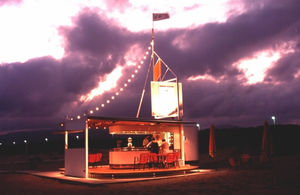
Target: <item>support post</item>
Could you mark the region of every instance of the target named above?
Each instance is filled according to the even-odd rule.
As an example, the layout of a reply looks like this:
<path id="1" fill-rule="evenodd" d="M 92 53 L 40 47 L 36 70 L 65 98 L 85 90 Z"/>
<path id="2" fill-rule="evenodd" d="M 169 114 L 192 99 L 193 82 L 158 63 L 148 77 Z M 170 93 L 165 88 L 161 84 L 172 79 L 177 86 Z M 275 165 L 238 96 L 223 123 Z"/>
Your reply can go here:
<path id="1" fill-rule="evenodd" d="M 89 119 L 86 120 L 85 135 L 85 178 L 88 178 L 88 173 L 89 175 L 88 168 L 88 154 L 89 156 L 88 151 L 88 129 L 89 129 L 88 125 L 88 121 Z"/>
<path id="2" fill-rule="evenodd" d="M 184 141 L 185 143 L 184 132 L 183 126 L 181 123 L 180 128 L 180 140 L 181 148 L 180 146 L 181 150 L 181 158 L 183 162 L 183 166 L 185 166 L 185 154 Z"/>
<path id="3" fill-rule="evenodd" d="M 68 131 L 66 129 L 65 134 L 65 150 L 68 149 Z"/>

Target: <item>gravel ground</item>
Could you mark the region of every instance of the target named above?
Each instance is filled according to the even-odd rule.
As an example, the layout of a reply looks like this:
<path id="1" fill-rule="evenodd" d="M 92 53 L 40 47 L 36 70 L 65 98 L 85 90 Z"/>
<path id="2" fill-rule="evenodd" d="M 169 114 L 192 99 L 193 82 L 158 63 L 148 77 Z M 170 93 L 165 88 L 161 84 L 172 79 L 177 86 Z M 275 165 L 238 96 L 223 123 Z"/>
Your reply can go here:
<path id="1" fill-rule="evenodd" d="M 129 194 L 133 195 L 138 194 L 300 194 L 300 155 L 284 156 L 274 158 L 270 164 L 261 167 L 237 169 L 224 169 L 205 174 L 160 180 L 137 182 L 130 183 L 108 184 L 93 186 L 78 184 L 72 184 L 59 181 L 25 174 L 7 173 L 0 174 L 0 195 L 13 194 L 41 194 L 45 195 L 50 194 Z"/>

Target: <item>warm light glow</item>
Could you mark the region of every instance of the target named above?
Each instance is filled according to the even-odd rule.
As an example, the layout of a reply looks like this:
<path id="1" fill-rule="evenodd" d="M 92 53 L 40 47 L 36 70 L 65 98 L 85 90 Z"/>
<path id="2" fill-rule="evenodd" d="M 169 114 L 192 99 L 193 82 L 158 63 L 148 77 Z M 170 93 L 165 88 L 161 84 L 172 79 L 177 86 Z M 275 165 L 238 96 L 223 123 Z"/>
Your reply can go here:
<path id="1" fill-rule="evenodd" d="M 120 88 L 120 91 L 123 91 L 123 88 Z"/>
<path id="2" fill-rule="evenodd" d="M 99 109 L 99 107 L 94 108 L 96 109 L 97 112 Z"/>
<path id="3" fill-rule="evenodd" d="M 80 119 L 81 118 L 79 114 L 77 117 L 77 119 Z"/>
<path id="4" fill-rule="evenodd" d="M 110 100 L 107 100 L 106 103 L 109 104 L 110 102 Z"/>
<path id="5" fill-rule="evenodd" d="M 102 104 L 101 103 L 101 107 L 104 107 L 106 105 Z"/>
<path id="6" fill-rule="evenodd" d="M 131 77 L 134 78 L 136 76 L 132 74 Z"/>
<path id="7" fill-rule="evenodd" d="M 125 82 L 124 87 L 127 87 L 127 83 L 126 84 Z"/>
<path id="8" fill-rule="evenodd" d="M 119 94 L 119 92 L 116 92 L 116 96 L 120 95 Z"/>
<path id="9" fill-rule="evenodd" d="M 116 98 L 114 97 L 113 95 L 111 98 L 112 100 Z"/>
<path id="10" fill-rule="evenodd" d="M 281 57 L 280 52 L 276 52 L 269 50 L 271 51 L 266 51 L 260 52 L 255 55 L 251 58 L 249 59 L 245 59 L 241 60 L 233 65 L 234 66 L 236 67 L 244 73 L 247 80 L 247 84 L 253 84 L 264 81 L 265 76 L 266 72 L 272 65 L 275 62 Z"/>
<path id="11" fill-rule="evenodd" d="M 93 110 L 90 110 L 90 114 L 93 114 Z"/>
<path id="12" fill-rule="evenodd" d="M 171 19 L 155 22 L 155 29 L 160 30 L 164 30 L 178 28 L 187 29 L 185 28 L 193 27 L 212 22 L 225 22 L 229 16 L 243 13 L 247 10 L 240 1 L 224 0 L 213 1 L 211 0 L 191 0 L 187 1 L 177 0 L 154 0 L 150 1 L 134 0 L 130 0 L 128 4 L 124 4 L 124 9 L 114 9 L 106 4 L 112 1 L 100 0 L 90 0 L 86 1 L 70 0 L 63 3 L 59 0 L 43 1 L 45 0 L 28 0 L 22 1 L 17 5 L 0 6 L 0 18 L 4 18 L 0 23 L 1 30 L 0 45 L 0 62 L 6 62 L 25 61 L 31 58 L 45 56 L 52 56 L 58 59 L 64 56 L 63 39 L 59 34 L 57 29 L 62 26 L 71 26 L 74 18 L 81 11 L 85 8 L 92 9 L 96 11 L 105 18 L 111 19 L 118 25 L 131 31 L 135 32 L 148 30 L 151 26 L 152 12 L 170 12 Z M 111 55 L 106 56 L 109 59 Z"/>
<path id="13" fill-rule="evenodd" d="M 97 87 L 92 90 L 91 91 L 89 94 L 81 96 L 80 101 L 86 102 L 89 101 L 93 100 L 96 97 L 103 94 L 105 92 L 109 91 L 117 86 L 117 81 L 121 78 L 122 74 L 123 67 L 119 66 L 115 68 L 110 74 L 106 75 L 104 81 L 101 81 L 101 76 Z"/>
<path id="14" fill-rule="evenodd" d="M 195 81 L 202 80 L 211 81 L 216 83 L 220 83 L 224 78 L 224 76 L 218 78 L 218 79 L 210 75 L 206 74 L 203 75 L 193 76 L 192 76 L 187 79 L 189 81 Z"/>

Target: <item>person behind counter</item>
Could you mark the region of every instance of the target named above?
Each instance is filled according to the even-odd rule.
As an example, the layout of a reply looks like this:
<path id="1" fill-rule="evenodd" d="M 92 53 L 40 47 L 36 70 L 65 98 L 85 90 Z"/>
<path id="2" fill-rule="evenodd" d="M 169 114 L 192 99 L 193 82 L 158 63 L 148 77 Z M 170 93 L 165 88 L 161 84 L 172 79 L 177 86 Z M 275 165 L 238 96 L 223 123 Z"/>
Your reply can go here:
<path id="1" fill-rule="evenodd" d="M 162 142 L 161 146 L 161 150 L 162 154 L 165 154 L 169 152 L 169 146 L 168 141 L 167 143 L 165 139 L 163 139 Z"/>
<path id="2" fill-rule="evenodd" d="M 132 143 L 132 138 L 130 137 L 129 136 L 128 141 L 127 147 L 131 149 L 132 148 L 134 147 Z"/>
<path id="3" fill-rule="evenodd" d="M 158 154 L 159 152 L 159 147 L 157 142 L 154 137 L 153 139 L 152 137 L 152 141 L 148 143 L 147 148 L 151 151 L 149 152 L 154 153 Z"/>
<path id="4" fill-rule="evenodd" d="M 150 140 L 150 136 L 149 135 L 145 137 L 143 141 L 143 147 L 146 148 L 147 148 L 147 144 L 148 145 Z"/>

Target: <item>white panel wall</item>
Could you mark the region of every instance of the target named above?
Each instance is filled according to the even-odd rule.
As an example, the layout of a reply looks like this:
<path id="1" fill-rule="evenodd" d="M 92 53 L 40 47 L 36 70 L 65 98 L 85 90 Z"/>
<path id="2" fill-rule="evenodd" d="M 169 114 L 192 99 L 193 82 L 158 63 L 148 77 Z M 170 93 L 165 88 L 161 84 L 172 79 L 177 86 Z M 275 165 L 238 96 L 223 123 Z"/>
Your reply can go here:
<path id="1" fill-rule="evenodd" d="M 65 175 L 69 176 L 82 177 L 84 178 L 85 176 L 85 149 L 83 148 L 76 148 L 72 149 L 66 149 L 65 152 Z"/>
<path id="2" fill-rule="evenodd" d="M 185 145 L 184 144 L 185 150 L 185 161 L 192 161 L 199 160 L 198 143 L 198 130 L 196 126 L 185 126 L 184 127 Z"/>

